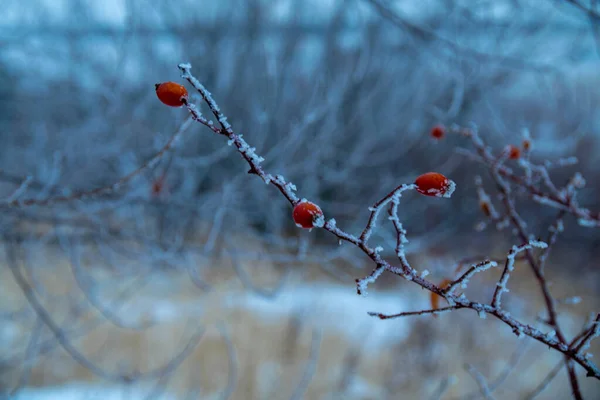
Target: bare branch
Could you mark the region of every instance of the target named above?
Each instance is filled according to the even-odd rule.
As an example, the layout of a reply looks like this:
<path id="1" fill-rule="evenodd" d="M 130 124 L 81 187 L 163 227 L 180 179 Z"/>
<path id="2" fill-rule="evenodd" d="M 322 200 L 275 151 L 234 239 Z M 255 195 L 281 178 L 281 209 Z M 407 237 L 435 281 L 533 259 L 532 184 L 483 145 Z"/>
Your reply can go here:
<path id="1" fill-rule="evenodd" d="M 406 29 L 415 35 L 415 36 L 437 41 L 444 44 L 458 55 L 463 56 L 467 56 L 479 62 L 493 62 L 500 66 L 520 70 L 530 70 L 550 72 L 556 72 L 556 69 L 551 65 L 535 63 L 509 56 L 486 53 L 470 48 L 465 47 L 430 30 L 417 25 L 402 17 L 387 6 L 382 0 L 367 0 L 377 11 L 380 15 L 402 29 Z"/>
<path id="2" fill-rule="evenodd" d="M 518 254 L 524 251 L 532 249 L 534 247 L 542 248 L 543 249 L 547 247 L 546 243 L 539 241 L 535 241 L 531 240 L 526 244 L 519 246 L 513 246 L 506 259 L 505 266 L 503 272 L 495 290 L 491 304 L 495 309 L 500 310 L 502 293 L 509 291 L 506 286 L 511 273 L 514 269 L 515 259 Z"/>
<path id="3" fill-rule="evenodd" d="M 82 191 L 76 192 L 70 195 L 64 196 L 49 197 L 41 199 L 28 199 L 20 200 L 16 198 L 6 203 L 0 204 L 0 208 L 17 207 L 42 206 L 47 206 L 59 203 L 63 203 L 78 200 L 87 200 L 116 192 L 123 186 L 130 182 L 134 178 L 153 166 L 157 164 L 164 155 L 171 150 L 183 134 L 189 127 L 193 121 L 192 117 L 187 119 L 160 150 L 137 168 L 128 174 L 122 177 L 110 185 L 86 191 Z"/>
<path id="4" fill-rule="evenodd" d="M 486 400 L 494 400 L 494 398 L 488 384 L 487 380 L 475 367 L 470 364 L 465 364 L 465 368 L 470 375 L 475 381 L 479 387 L 482 395 Z"/>
<path id="5" fill-rule="evenodd" d="M 372 312 L 367 313 L 371 316 L 377 317 L 380 319 L 390 319 L 403 317 L 410 316 L 414 316 L 429 315 L 433 314 L 437 315 L 446 312 L 463 308 L 460 304 L 436 309 L 423 310 L 419 311 L 404 312 L 396 314 L 385 314 Z"/>
<path id="6" fill-rule="evenodd" d="M 322 337 L 322 331 L 315 329 L 313 331 L 309 356 L 301 379 L 289 400 L 298 400 L 304 397 L 310 383 L 316 371 L 319 356 Z"/>

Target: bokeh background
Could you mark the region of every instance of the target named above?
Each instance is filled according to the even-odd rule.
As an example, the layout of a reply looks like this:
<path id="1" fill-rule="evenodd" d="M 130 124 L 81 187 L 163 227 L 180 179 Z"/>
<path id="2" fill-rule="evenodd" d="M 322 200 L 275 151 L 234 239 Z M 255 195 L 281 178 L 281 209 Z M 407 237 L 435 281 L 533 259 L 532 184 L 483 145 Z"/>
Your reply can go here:
<path id="1" fill-rule="evenodd" d="M 344 229 L 357 234 L 367 221 L 369 206 L 393 188 L 433 169 L 456 180 L 459 189 L 449 201 L 404 195 L 400 216 L 409 232 L 408 254 L 417 269 L 430 271 L 435 281 L 451 275 L 456 262 L 465 257 L 502 257 L 514 242 L 510 231 L 474 230 L 481 218 L 473 179 L 479 174 L 490 191 L 488 172 L 456 150 L 469 144 L 455 136 L 435 143 L 428 134 L 433 124 L 477 124 L 483 138 L 499 153 L 506 144 L 520 144 L 524 130 L 534 138 L 534 162 L 576 156 L 580 163 L 551 171 L 559 185 L 579 170 L 589 182 L 578 198 L 582 205 L 598 211 L 600 146 L 600 5 L 553 0 L 450 1 L 312 0 L 143 1 L 139 0 L 2 0 L 0 26 L 0 194 L 8 199 L 26 176 L 31 178 L 20 198 L 47 198 L 108 185 L 138 167 L 159 150 L 187 118 L 185 110 L 167 108 L 155 98 L 154 83 L 181 80 L 177 64 L 190 61 L 193 73 L 212 93 L 233 126 L 265 159 L 264 168 L 295 183 L 299 195 L 315 201 Z M 372 267 L 364 255 L 321 231 L 299 231 L 291 219 L 291 207 L 276 190 L 248 173 L 244 160 L 224 140 L 198 124 L 191 124 L 172 151 L 121 189 L 106 196 L 50 206 L 1 209 L 2 256 L 0 266 L 0 395 L 21 399 L 96 398 L 374 399 L 485 398 L 478 389 L 480 378 L 490 382 L 496 398 L 528 398 L 562 358 L 534 342 L 516 339 L 507 327 L 465 311 L 441 316 L 382 321 L 367 317 L 367 311 L 395 312 L 427 308 L 430 296 L 395 277 L 383 275 L 365 299 L 356 295 L 354 280 L 368 274 Z M 559 308 L 567 331 L 574 334 L 592 311 L 600 309 L 600 230 L 582 227 L 567 217 L 565 234 L 559 241 L 547 267 L 557 300 L 578 296 L 581 302 L 564 301 Z M 535 325 L 543 303 L 526 268 L 517 270 L 508 302 L 511 312 Z M 544 237 L 556 211 L 522 199 L 518 205 L 533 235 Z M 567 376 L 562 370 L 536 398 L 569 398 Z M 45 313 L 43 318 L 33 309 L 11 271 L 18 267 Z M 472 293 L 484 299 L 493 291 L 495 274 L 474 280 Z M 394 232 L 383 224 L 372 239 L 393 255 Z M 600 398 L 600 384 L 581 378 L 587 398 Z"/>

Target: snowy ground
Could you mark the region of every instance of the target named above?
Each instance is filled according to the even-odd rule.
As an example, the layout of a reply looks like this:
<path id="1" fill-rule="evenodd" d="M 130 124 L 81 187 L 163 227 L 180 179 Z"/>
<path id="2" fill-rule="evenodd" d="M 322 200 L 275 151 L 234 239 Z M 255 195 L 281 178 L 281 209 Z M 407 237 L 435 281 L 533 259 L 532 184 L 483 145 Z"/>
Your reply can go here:
<path id="1" fill-rule="evenodd" d="M 107 372 L 145 371 L 162 366 L 182 349 L 198 327 L 206 330 L 186 361 L 164 378 L 117 383 L 99 379 L 57 349 L 38 354 L 53 338 L 46 330 L 41 332 L 32 357 L 22 353 L 30 343 L 32 319 L 4 319 L 0 360 L 30 360 L 29 384 L 17 392 L 16 399 L 121 399 L 185 399 L 189 398 L 218 399 L 230 390 L 234 399 L 281 399 L 291 398 L 337 399 L 342 393 L 346 399 L 391 399 L 398 390 L 413 398 L 428 398 L 446 382 L 456 382 L 448 390 L 445 399 L 477 391 L 477 386 L 465 370 L 465 363 L 473 365 L 492 381 L 506 369 L 515 352 L 523 354 L 508 382 L 495 393 L 497 399 L 512 399 L 533 389 L 561 358 L 534 343 L 517 340 L 510 330 L 489 319 L 481 319 L 474 313 L 460 312 L 440 316 L 381 321 L 368 316 L 367 311 L 394 312 L 428 308 L 429 296 L 403 283 L 391 290 L 372 287 L 367 297 L 357 296 L 353 284 L 342 284 L 332 281 L 314 265 L 297 265 L 299 273 L 292 274 L 278 293 L 270 298 L 244 288 L 225 262 L 217 274 L 206 276 L 216 288 L 207 293 L 190 284 L 188 276 L 174 272 L 158 274 L 129 300 L 114 310 L 113 320 L 119 319 L 131 327 L 151 323 L 150 327 L 142 330 L 119 328 L 105 321 L 81 337 L 72 336 L 76 348 L 90 360 Z M 49 292 L 42 296 L 54 320 L 61 321 L 68 316 L 63 293 L 77 296 L 67 265 L 35 273 Z M 540 300 L 528 294 L 517 275 L 511 288 L 514 293 L 508 305 L 515 315 L 532 315 L 541 305 Z M 568 329 L 576 329 L 585 318 L 584 311 L 598 303 L 598 299 L 580 285 L 583 304 L 566 308 L 563 320 Z M 2 275 L 3 292 L 13 310 L 26 303 L 12 284 L 7 270 Z M 558 393 L 569 394 L 563 377 L 557 379 L 541 398 L 555 399 Z M 98 311 L 86 313 L 63 327 L 67 331 L 94 322 Z M 257 280 L 274 272 L 266 262 L 245 265 Z M 12 387 L 22 374 L 16 363 L 3 374 L 6 387 Z M 108 304 L 121 284 L 114 281 L 96 294 Z M 556 286 L 555 291 L 573 294 L 573 287 Z M 585 390 L 594 390 L 594 383 L 582 379 Z M 232 378 L 236 386 L 228 385 Z"/>

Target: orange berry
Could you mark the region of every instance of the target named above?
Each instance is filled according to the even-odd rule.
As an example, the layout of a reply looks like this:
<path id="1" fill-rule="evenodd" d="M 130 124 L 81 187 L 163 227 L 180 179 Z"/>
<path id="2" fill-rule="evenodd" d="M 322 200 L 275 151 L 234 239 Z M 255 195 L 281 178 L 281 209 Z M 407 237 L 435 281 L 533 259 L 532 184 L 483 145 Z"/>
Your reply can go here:
<path id="1" fill-rule="evenodd" d="M 480 203 L 480 207 L 485 216 L 489 217 L 491 214 L 490 204 L 486 201 L 481 201 Z"/>
<path id="2" fill-rule="evenodd" d="M 455 183 L 439 173 L 435 172 L 428 172 L 417 177 L 415 181 L 416 189 L 419 193 L 427 196 L 446 197 L 450 197 L 455 189 Z"/>
<path id="3" fill-rule="evenodd" d="M 162 179 L 156 179 L 152 184 L 151 190 L 151 194 L 155 197 L 160 195 L 164 188 L 164 183 Z"/>
<path id="4" fill-rule="evenodd" d="M 445 135 L 445 127 L 442 125 L 437 125 L 432 128 L 430 133 L 433 138 L 438 140 L 443 138 Z"/>
<path id="5" fill-rule="evenodd" d="M 520 149 L 517 147 L 513 145 L 510 145 L 509 148 L 509 158 L 514 160 L 520 158 Z"/>
<path id="6" fill-rule="evenodd" d="M 155 88 L 157 96 L 161 102 L 169 106 L 175 107 L 179 107 L 183 105 L 183 100 L 188 98 L 188 93 L 185 87 L 177 83 L 173 82 L 166 82 L 164 83 L 155 84 Z"/>
<path id="7" fill-rule="evenodd" d="M 162 182 L 157 180 L 158 181 L 153 182 L 152 187 L 152 193 L 153 195 L 157 195 L 161 192 L 163 187 Z"/>
<path id="8" fill-rule="evenodd" d="M 531 147 L 531 143 L 530 140 L 526 139 L 524 140 L 523 141 L 522 146 L 525 151 L 529 151 Z"/>
<path id="9" fill-rule="evenodd" d="M 302 228 L 309 229 L 315 227 L 320 227 L 324 225 L 324 220 L 323 213 L 319 206 L 311 202 L 307 201 L 303 199 L 303 200 L 296 204 L 293 211 L 293 219 L 296 225 Z"/>

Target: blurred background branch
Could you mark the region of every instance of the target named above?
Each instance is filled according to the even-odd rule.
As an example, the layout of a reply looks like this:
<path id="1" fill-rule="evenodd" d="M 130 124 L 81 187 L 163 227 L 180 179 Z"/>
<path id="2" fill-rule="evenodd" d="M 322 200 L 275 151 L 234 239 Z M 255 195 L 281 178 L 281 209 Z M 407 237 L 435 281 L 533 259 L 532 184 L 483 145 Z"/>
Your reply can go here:
<path id="1" fill-rule="evenodd" d="M 236 129 L 266 158 L 265 166 L 294 182 L 302 192 L 353 233 L 365 226 L 369 205 L 398 185 L 432 169 L 455 179 L 460 189 L 446 202 L 409 201 L 400 212 L 411 237 L 406 253 L 439 280 L 453 272 L 456 261 L 480 254 L 500 260 L 513 243 L 506 231 L 473 232 L 480 219 L 475 176 L 482 173 L 477 163 L 453 150 L 461 139 L 450 138 L 442 144 L 428 140 L 432 125 L 475 122 L 494 150 L 521 143 L 523 129 L 535 140 L 530 159 L 537 163 L 575 155 L 580 162 L 550 171 L 559 186 L 580 171 L 589 183 L 579 194 L 579 206 L 598 211 L 600 147 L 598 21 L 598 2 L 520 0 L 484 1 L 284 0 L 172 1 L 3 0 L 0 29 L 0 199 L 45 199 L 109 186 L 157 153 L 186 120 L 182 110 L 168 110 L 155 98 L 154 83 L 180 79 L 175 66 L 181 59 L 192 63 L 199 79 L 214 93 Z M 365 312 L 393 313 L 428 308 L 429 296 L 383 275 L 366 300 L 355 296 L 354 279 L 372 268 L 360 254 L 317 231 L 300 233 L 291 220 L 289 205 L 257 179 L 249 179 L 246 166 L 223 141 L 193 124 L 166 156 L 131 179 L 122 190 L 91 199 L 44 207 L 2 209 L 0 222 L 3 241 L 15 247 L 24 280 L 76 350 L 114 374 L 161 366 L 185 346 L 189 318 L 207 328 L 201 342 L 176 372 L 145 385 L 135 379 L 114 387 L 75 365 L 36 314 L 14 280 L 7 254 L 1 254 L 0 279 L 3 299 L 0 316 L 0 387 L 16 389 L 16 398 L 61 397 L 73 390 L 83 399 L 102 389 L 103 396 L 179 398 L 318 398 L 385 399 L 409 392 L 414 398 L 459 398 L 480 395 L 479 387 L 462 366 L 468 364 L 485 379 L 494 398 L 570 396 L 566 374 L 551 374 L 560 359 L 531 343 L 505 384 L 493 390 L 495 381 L 514 361 L 510 349 L 517 347 L 513 333 L 471 315 L 420 317 L 409 322 L 373 320 Z M 556 304 L 566 336 L 574 335 L 599 304 L 598 229 L 579 228 L 573 219 L 564 218 L 569 234 L 559 239 L 544 263 L 555 298 L 581 296 L 581 304 Z M 529 286 L 531 278 L 523 268 L 505 302 L 511 313 L 547 328 L 536 316 L 545 305 Z M 531 232 L 545 237 L 557 214 L 519 196 L 517 202 Z M 384 246 L 383 257 L 394 256 L 395 232 L 382 230 L 372 240 Z M 477 296 L 489 296 L 495 280 L 477 282 Z M 599 389 L 581 378 L 582 392 L 591 399 Z"/>

